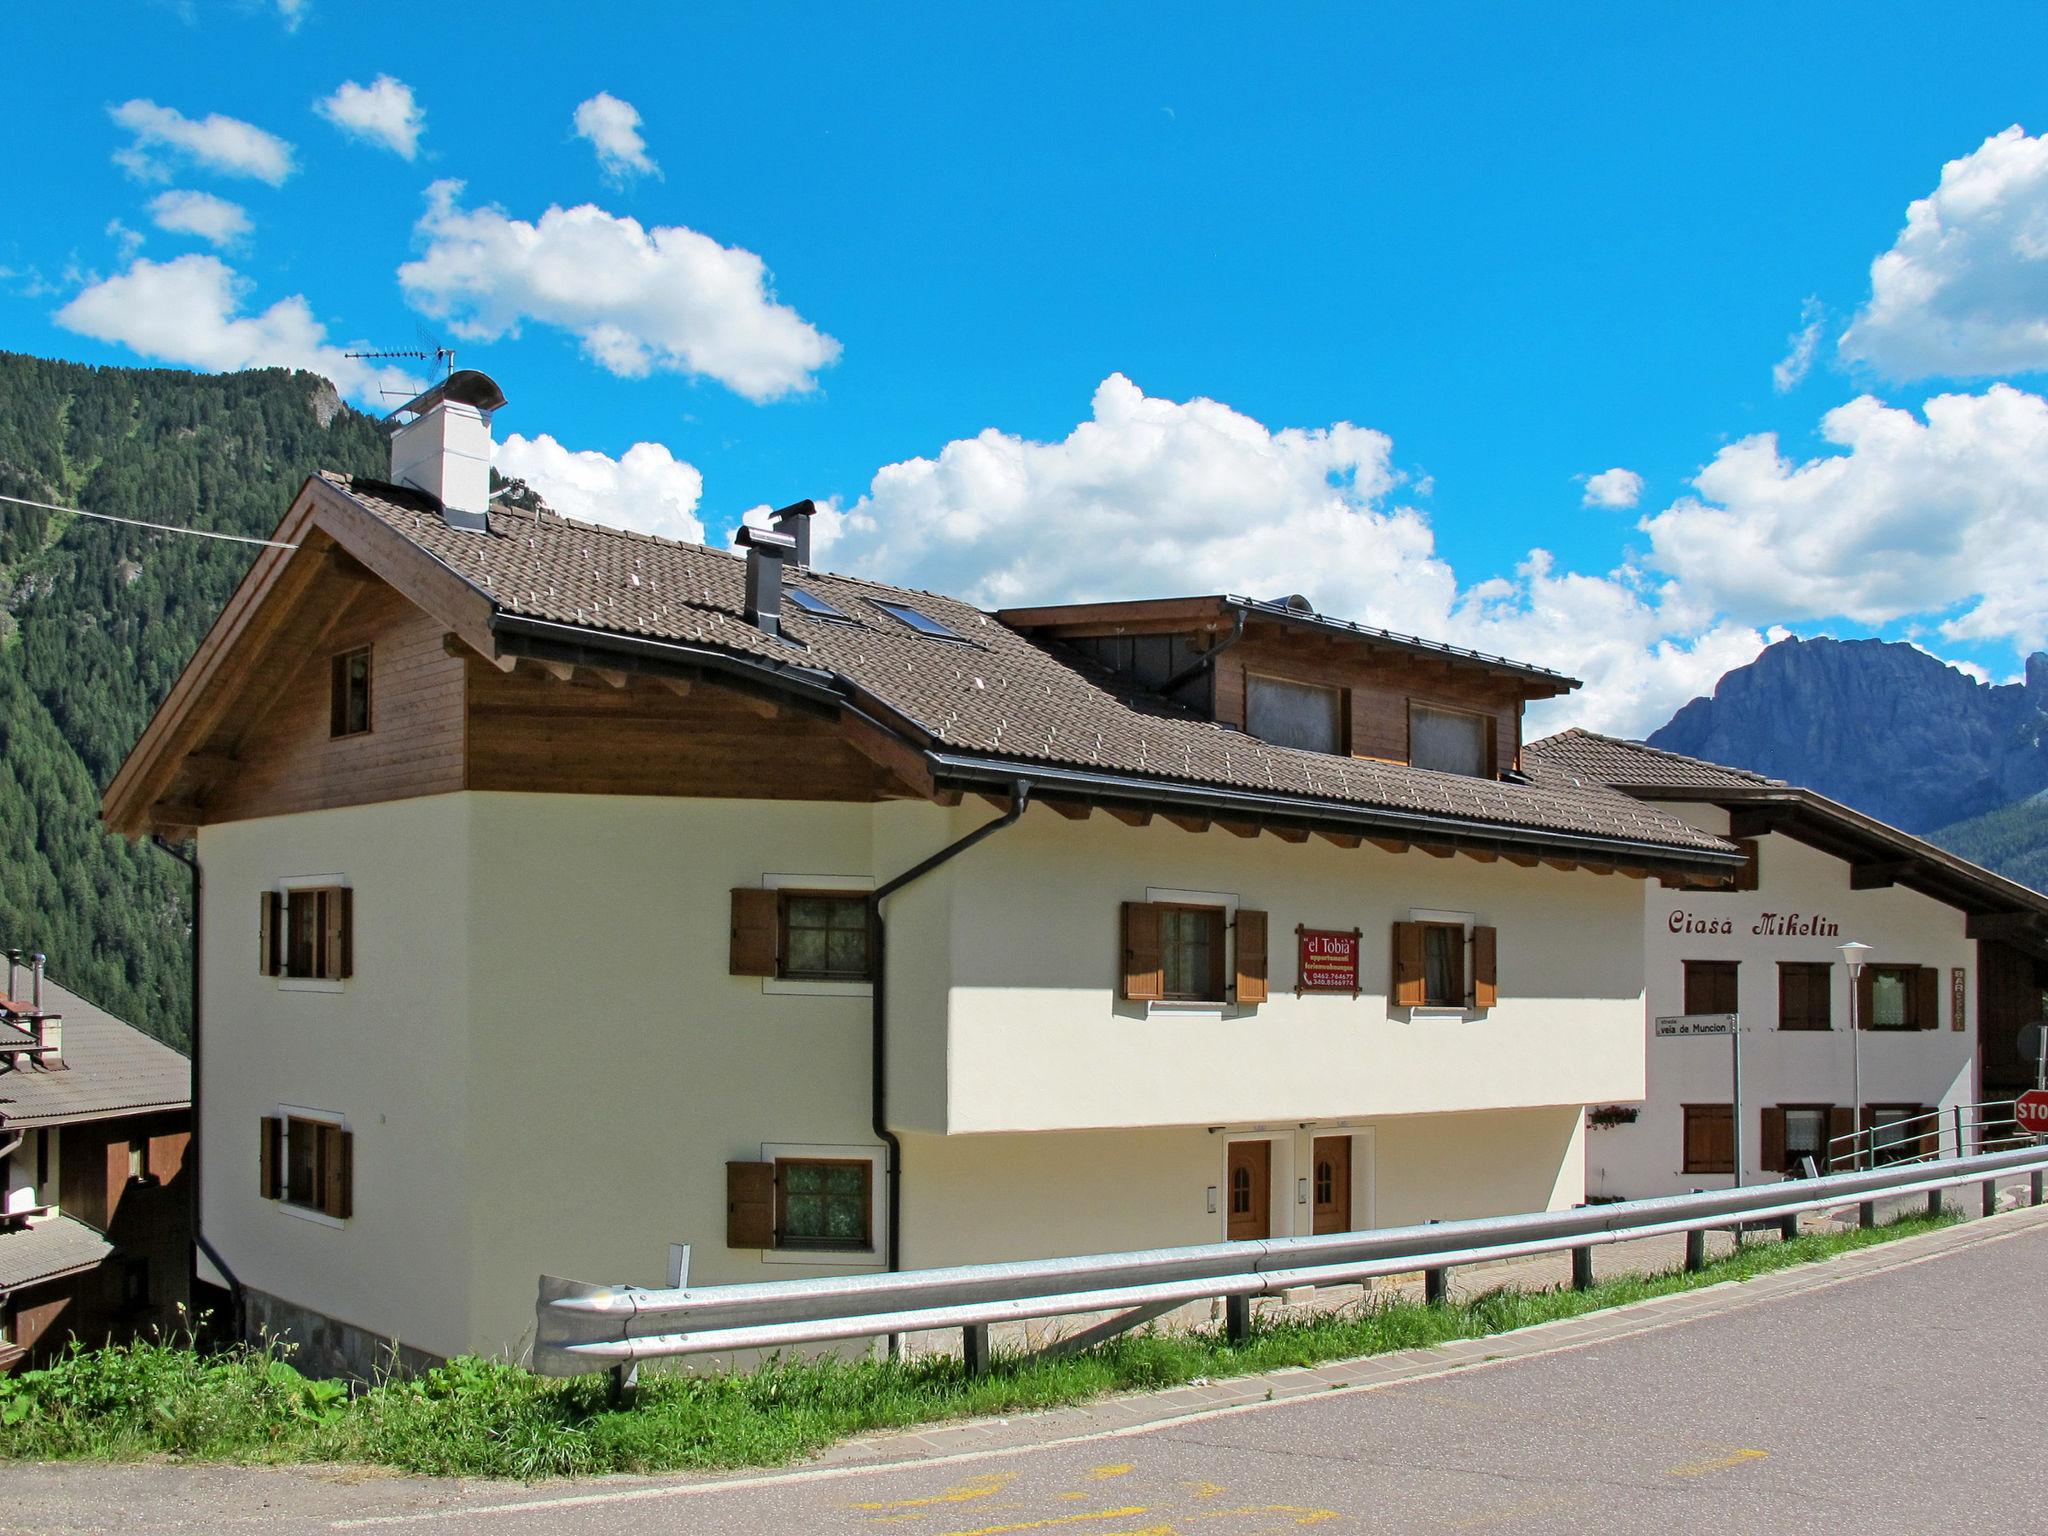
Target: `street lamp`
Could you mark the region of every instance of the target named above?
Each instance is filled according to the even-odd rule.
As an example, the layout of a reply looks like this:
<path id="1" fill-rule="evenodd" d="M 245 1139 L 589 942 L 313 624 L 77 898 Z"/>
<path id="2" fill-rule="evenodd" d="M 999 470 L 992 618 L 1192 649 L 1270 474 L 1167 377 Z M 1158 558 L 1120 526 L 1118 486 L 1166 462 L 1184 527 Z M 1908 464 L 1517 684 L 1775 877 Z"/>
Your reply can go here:
<path id="1" fill-rule="evenodd" d="M 1857 1007 L 1860 975 L 1871 947 L 1858 941 L 1851 940 L 1839 945 L 1848 973 L 1849 1023 L 1852 1059 L 1852 1097 L 1851 1102 L 1853 1167 L 1861 1167 L 1862 1106 L 1860 1088 L 1860 1040 Z"/>

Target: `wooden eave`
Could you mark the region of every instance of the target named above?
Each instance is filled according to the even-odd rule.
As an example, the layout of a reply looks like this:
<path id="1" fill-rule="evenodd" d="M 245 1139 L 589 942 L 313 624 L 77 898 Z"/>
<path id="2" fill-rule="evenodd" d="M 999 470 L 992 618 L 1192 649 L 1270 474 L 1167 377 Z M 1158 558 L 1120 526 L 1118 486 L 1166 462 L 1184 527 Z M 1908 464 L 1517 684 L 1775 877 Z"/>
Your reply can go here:
<path id="1" fill-rule="evenodd" d="M 167 798 L 191 758 L 216 767 L 232 759 L 208 740 L 252 681 L 266 648 L 300 612 L 303 600 L 323 574 L 350 585 L 381 579 L 486 656 L 493 655 L 490 598 L 318 475 L 307 480 L 270 537 L 287 548 L 265 548 L 251 565 L 101 797 L 102 818 L 111 831 L 134 838 L 155 831 L 185 832 L 194 824 L 201 807 L 186 797 Z"/>

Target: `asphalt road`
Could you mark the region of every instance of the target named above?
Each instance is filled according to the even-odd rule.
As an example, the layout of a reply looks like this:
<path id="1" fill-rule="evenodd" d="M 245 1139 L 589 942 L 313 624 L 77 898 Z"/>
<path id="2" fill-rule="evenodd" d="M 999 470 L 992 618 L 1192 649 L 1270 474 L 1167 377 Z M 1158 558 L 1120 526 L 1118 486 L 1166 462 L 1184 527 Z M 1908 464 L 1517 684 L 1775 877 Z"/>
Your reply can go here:
<path id="1" fill-rule="evenodd" d="M 1649 1332 L 1420 1381 L 1257 1406 L 1108 1438 L 933 1465 L 750 1479 L 728 1487 L 585 1484 L 537 1491 L 474 1486 L 424 1499 L 409 1484 L 218 1469 L 20 1469 L 0 1474 L 0 1530 L 182 1532 L 259 1525 L 267 1532 L 416 1531 L 423 1536 L 651 1536 L 655 1533 L 868 1533 L 872 1536 L 1245 1536 L 1294 1530 L 1431 1532 L 1848 1531 L 1859 1533 L 2044 1529 L 2037 1381 L 2048 1379 L 2048 1227 L 2032 1221 L 1994 1239 L 1856 1280 L 1727 1309 Z"/>

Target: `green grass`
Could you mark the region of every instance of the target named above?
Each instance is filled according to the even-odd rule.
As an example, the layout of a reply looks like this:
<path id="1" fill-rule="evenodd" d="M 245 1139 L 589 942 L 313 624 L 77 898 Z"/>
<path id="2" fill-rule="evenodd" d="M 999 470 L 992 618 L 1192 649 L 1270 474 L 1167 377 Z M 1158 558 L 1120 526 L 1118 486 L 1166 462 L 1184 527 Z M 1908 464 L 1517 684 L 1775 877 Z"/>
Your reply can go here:
<path id="1" fill-rule="evenodd" d="M 0 1381 L 0 1458 L 133 1460 L 160 1457 L 229 1462 L 358 1462 L 424 1474 L 522 1478 L 768 1465 L 786 1462 L 858 1432 L 1055 1407 L 1111 1393 L 1302 1366 L 1479 1337 L 1772 1271 L 1934 1229 L 1944 1221 L 1917 1215 L 1876 1230 L 1807 1235 L 1788 1243 L 1758 1241 L 1692 1275 L 1680 1271 L 1607 1279 L 1588 1291 L 1502 1288 L 1439 1306 L 1373 1298 L 1349 1312 L 1258 1324 L 1247 1342 L 1233 1346 L 1218 1332 L 1129 1334 L 1094 1350 L 1058 1360 L 999 1359 L 987 1375 L 972 1378 L 951 1358 L 901 1362 L 789 1359 L 742 1374 L 647 1373 L 631 1405 L 613 1408 L 604 1376 L 552 1382 L 501 1362 L 464 1358 L 417 1376 L 390 1378 L 351 1396 L 339 1385 L 303 1378 L 280 1347 L 204 1353 L 172 1340 L 73 1351 L 48 1368 Z"/>

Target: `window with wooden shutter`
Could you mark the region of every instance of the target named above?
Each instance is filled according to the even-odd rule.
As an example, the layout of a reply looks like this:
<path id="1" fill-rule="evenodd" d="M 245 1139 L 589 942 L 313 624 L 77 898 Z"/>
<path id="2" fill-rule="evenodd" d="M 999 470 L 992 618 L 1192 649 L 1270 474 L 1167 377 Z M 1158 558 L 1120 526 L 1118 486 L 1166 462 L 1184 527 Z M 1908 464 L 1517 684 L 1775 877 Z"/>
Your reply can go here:
<path id="1" fill-rule="evenodd" d="M 775 1164 L 767 1162 L 733 1161 L 726 1164 L 727 1186 L 727 1246 L 734 1248 L 768 1249 L 776 1246 L 775 1221 Z"/>
<path id="2" fill-rule="evenodd" d="M 283 926 L 282 899 L 278 891 L 266 890 L 260 893 L 259 910 L 259 973 L 264 976 L 277 976 L 280 971 L 280 943 Z"/>
<path id="3" fill-rule="evenodd" d="M 1236 1000 L 1240 1005 L 1262 1003 L 1268 1000 L 1268 920 L 1266 912 L 1239 908 L 1236 914 L 1235 956 Z"/>
<path id="4" fill-rule="evenodd" d="M 1481 1010 L 1496 1007 L 1499 999 L 1497 976 L 1497 930 L 1490 926 L 1475 926 L 1471 931 L 1471 947 L 1473 982 L 1473 1006 Z"/>
<path id="5" fill-rule="evenodd" d="M 1871 1030 L 1915 1030 L 1931 1026 L 1921 1023 L 1922 1005 L 1929 993 L 1921 981 L 1923 968 L 1915 966 L 1884 965 L 1865 967 L 1859 980 L 1859 1026 Z M 1938 1005 L 1938 986 L 1933 992 Z"/>
<path id="6" fill-rule="evenodd" d="M 872 912 L 866 893 L 783 889 L 779 891 L 778 973 L 788 979 L 863 981 L 871 980 Z"/>
<path id="7" fill-rule="evenodd" d="M 1423 1007 L 1426 1000 L 1424 942 L 1424 923 L 1398 922 L 1392 926 L 1392 959 L 1390 1002 L 1395 1007 Z"/>
<path id="8" fill-rule="evenodd" d="M 1779 989 L 1779 1029 L 1789 1031 L 1816 1031 L 1831 1029 L 1831 1002 L 1832 966 L 1827 963 L 1799 962 L 1781 962 L 1778 967 Z"/>
<path id="9" fill-rule="evenodd" d="M 777 975 L 778 945 L 780 930 L 780 900 L 778 891 L 750 887 L 732 889 L 729 970 L 731 975 L 770 977 Z"/>
<path id="10" fill-rule="evenodd" d="M 1764 1106 L 1760 1113 L 1760 1167 L 1767 1172 L 1785 1172 L 1787 1156 L 1787 1113 L 1781 1106 Z"/>
<path id="11" fill-rule="evenodd" d="M 332 657 L 330 663 L 330 736 L 338 738 L 367 733 L 371 728 L 371 648 L 362 647 Z"/>
<path id="12" fill-rule="evenodd" d="M 259 1186 L 261 1198 L 269 1201 L 281 1198 L 283 1191 L 282 1156 L 283 1122 L 280 1117 L 263 1117 L 260 1122 L 261 1130 L 261 1147 L 259 1165 Z"/>
<path id="13" fill-rule="evenodd" d="M 344 1220 L 352 1217 L 352 1190 L 353 1180 L 352 1157 L 353 1134 L 337 1125 L 330 1124 L 320 1127 L 320 1209 L 325 1215 Z"/>
<path id="14" fill-rule="evenodd" d="M 1683 1106 L 1683 1173 L 1729 1174 L 1733 1172 L 1733 1112 L 1730 1104 L 1691 1104 Z"/>
<path id="15" fill-rule="evenodd" d="M 1123 902 L 1121 912 L 1121 996 L 1131 1001 L 1159 1001 L 1165 997 L 1161 945 L 1161 907 L 1157 904 L 1146 902 Z"/>
<path id="16" fill-rule="evenodd" d="M 1915 991 L 1913 1027 L 1922 1030 L 1934 1030 L 1939 1028 L 1941 1017 L 1941 973 L 1938 967 L 1922 966 L 1915 969 Z"/>
<path id="17" fill-rule="evenodd" d="M 351 977 L 353 969 L 352 938 L 352 888 L 342 887 L 322 892 L 322 915 L 325 931 L 325 941 L 321 955 L 322 975 L 324 979 L 341 980 Z"/>
<path id="18" fill-rule="evenodd" d="M 335 1121 L 295 1115 L 265 1119 L 266 1179 L 267 1197 L 345 1221 L 353 1215 L 353 1134 Z"/>
<path id="19" fill-rule="evenodd" d="M 1721 960 L 1686 960 L 1684 964 L 1684 1013 L 1689 1014 L 1724 1014 L 1738 1012 L 1738 962 Z"/>
<path id="20" fill-rule="evenodd" d="M 872 1193 L 873 1163 L 867 1159 L 782 1158 L 774 1164 L 776 1246 L 782 1250 L 801 1249 L 865 1251 L 872 1248 Z"/>
<path id="21" fill-rule="evenodd" d="M 1836 1113 L 1831 1105 L 1778 1105 L 1775 1110 L 1782 1124 L 1781 1159 L 1763 1164 L 1767 1171 L 1781 1171 L 1790 1176 L 1802 1175 L 1804 1161 L 1810 1158 L 1818 1172 L 1827 1172 L 1829 1157 L 1828 1149 Z M 1764 1138 L 1767 1154 L 1770 1147 L 1770 1130 L 1766 1125 Z"/>
<path id="22" fill-rule="evenodd" d="M 263 973 L 297 979 L 344 980 L 353 975 L 353 892 L 348 887 L 303 887 L 284 892 L 265 892 L 263 905 L 264 949 L 271 966 Z"/>

